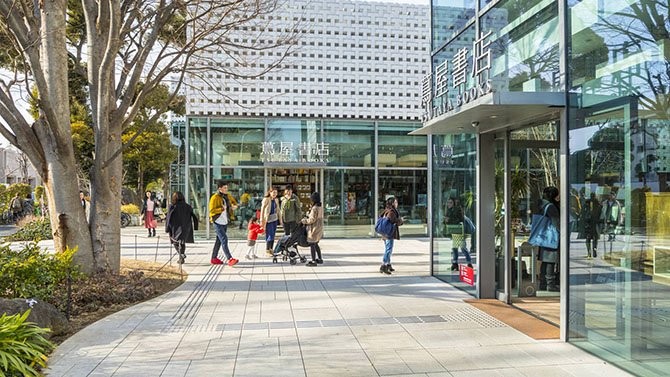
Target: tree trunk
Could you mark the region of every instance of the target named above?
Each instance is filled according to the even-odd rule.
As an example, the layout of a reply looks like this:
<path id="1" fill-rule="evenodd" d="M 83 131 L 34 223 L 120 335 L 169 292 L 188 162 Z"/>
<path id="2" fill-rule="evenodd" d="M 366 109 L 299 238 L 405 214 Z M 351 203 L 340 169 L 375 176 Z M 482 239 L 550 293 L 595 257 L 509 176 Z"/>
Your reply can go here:
<path id="1" fill-rule="evenodd" d="M 43 2 L 40 13 L 41 23 L 46 26 L 41 28 L 40 63 L 44 69 L 45 88 L 40 91 L 41 119 L 49 123 L 42 134 L 41 141 L 48 168 L 41 173 L 47 193 L 55 248 L 58 253 L 69 248 L 79 247 L 75 256 L 75 263 L 82 267 L 83 272 L 92 273 L 91 239 L 84 212 L 79 202 L 76 171 L 70 124 L 67 53 L 65 34 L 52 31 L 65 29 L 66 0 Z M 39 127 L 44 125 L 38 124 L 33 127 Z"/>

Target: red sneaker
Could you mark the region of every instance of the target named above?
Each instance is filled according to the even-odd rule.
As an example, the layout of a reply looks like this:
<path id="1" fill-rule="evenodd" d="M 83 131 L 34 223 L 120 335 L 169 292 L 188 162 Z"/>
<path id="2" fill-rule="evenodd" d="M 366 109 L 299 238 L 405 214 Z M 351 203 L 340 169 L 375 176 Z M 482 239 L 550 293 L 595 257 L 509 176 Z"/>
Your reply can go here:
<path id="1" fill-rule="evenodd" d="M 220 259 L 216 258 L 212 258 L 211 260 L 211 264 L 216 265 L 223 264 L 223 263 Z"/>
<path id="2" fill-rule="evenodd" d="M 239 260 L 234 258 L 232 258 L 228 261 L 228 265 L 231 266 L 233 266 L 239 262 Z"/>

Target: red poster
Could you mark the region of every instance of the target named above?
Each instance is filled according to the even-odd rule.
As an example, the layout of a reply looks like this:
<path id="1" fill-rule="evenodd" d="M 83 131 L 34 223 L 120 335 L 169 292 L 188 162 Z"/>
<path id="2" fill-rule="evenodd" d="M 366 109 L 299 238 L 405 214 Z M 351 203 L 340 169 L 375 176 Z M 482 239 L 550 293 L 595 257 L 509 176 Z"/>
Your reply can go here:
<path id="1" fill-rule="evenodd" d="M 474 273 L 474 269 L 464 264 L 459 264 L 459 273 L 460 281 L 470 285 L 472 286 L 475 284 Z"/>

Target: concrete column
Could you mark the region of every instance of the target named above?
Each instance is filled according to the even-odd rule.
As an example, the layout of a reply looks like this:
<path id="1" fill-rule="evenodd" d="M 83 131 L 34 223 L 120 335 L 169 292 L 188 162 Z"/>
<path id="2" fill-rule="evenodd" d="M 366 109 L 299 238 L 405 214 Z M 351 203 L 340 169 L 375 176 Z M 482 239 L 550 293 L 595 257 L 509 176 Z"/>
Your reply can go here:
<path id="1" fill-rule="evenodd" d="M 495 148 L 493 147 L 495 142 L 493 134 L 478 134 L 477 139 L 477 167 L 476 171 L 478 196 L 476 200 L 477 212 L 477 258 L 478 264 L 477 279 L 477 298 L 495 298 L 496 291 L 495 286 L 495 262 L 496 258 L 495 249 L 494 211 L 495 203 Z"/>

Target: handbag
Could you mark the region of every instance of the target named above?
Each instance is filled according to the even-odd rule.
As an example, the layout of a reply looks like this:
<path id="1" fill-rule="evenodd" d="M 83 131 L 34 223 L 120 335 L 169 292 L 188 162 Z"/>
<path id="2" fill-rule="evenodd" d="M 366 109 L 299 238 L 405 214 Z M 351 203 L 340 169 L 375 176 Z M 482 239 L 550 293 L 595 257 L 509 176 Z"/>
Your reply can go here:
<path id="1" fill-rule="evenodd" d="M 379 217 L 375 225 L 375 232 L 382 236 L 386 238 L 392 238 L 393 236 L 394 225 L 393 224 L 388 217 L 383 215 Z"/>
<path id="2" fill-rule="evenodd" d="M 532 218 L 530 236 L 528 242 L 532 245 L 544 248 L 553 249 L 558 249 L 559 245 L 559 233 L 557 228 L 553 224 L 550 217 L 546 216 L 547 211 L 549 204 L 547 204 L 544 209 L 544 214 L 542 215 L 535 214 Z"/>

